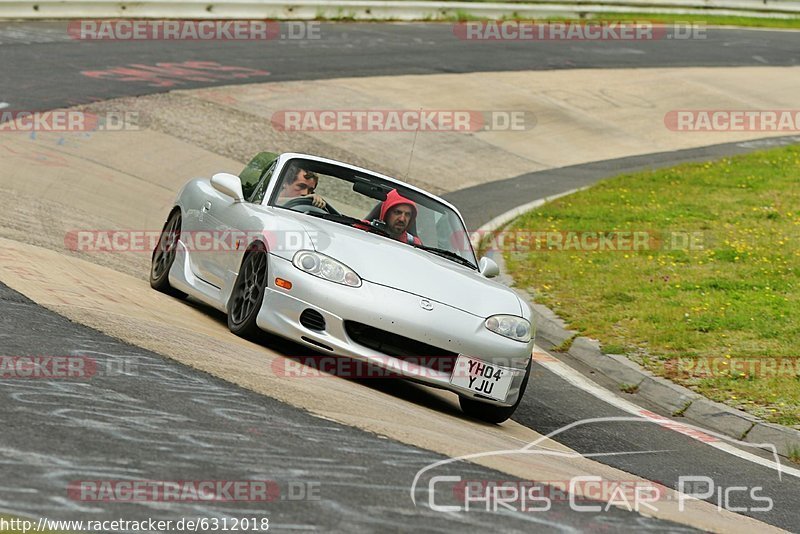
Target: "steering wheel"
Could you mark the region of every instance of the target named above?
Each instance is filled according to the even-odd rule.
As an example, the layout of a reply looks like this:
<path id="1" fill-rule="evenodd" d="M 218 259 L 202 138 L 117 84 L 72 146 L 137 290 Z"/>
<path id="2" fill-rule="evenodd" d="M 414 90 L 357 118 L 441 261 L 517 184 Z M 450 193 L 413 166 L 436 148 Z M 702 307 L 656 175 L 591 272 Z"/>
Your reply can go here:
<path id="1" fill-rule="evenodd" d="M 309 196 L 299 196 L 289 200 L 281 206 L 284 207 L 294 209 L 305 214 L 310 212 L 323 214 L 326 213 L 337 215 L 341 215 L 331 204 L 326 201 L 326 208 L 320 208 L 313 205 L 313 199 Z"/>

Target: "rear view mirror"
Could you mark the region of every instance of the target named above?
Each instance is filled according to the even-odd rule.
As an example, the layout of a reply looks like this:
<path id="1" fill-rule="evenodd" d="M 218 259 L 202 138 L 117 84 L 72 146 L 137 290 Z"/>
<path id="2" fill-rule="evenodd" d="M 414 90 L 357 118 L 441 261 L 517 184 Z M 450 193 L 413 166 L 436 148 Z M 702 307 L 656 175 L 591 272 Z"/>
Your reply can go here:
<path id="1" fill-rule="evenodd" d="M 387 196 L 388 190 L 381 186 L 365 182 L 355 182 L 353 186 L 353 190 L 358 193 L 380 201 L 385 201 Z"/>
<path id="2" fill-rule="evenodd" d="M 244 200 L 242 189 L 242 185 L 239 177 L 228 173 L 217 173 L 211 177 L 211 185 L 218 191 L 233 198 L 235 202 L 240 202 Z"/>
<path id="3" fill-rule="evenodd" d="M 484 277 L 489 278 L 496 277 L 499 273 L 499 267 L 495 261 L 488 257 L 482 257 L 479 261 L 479 268 L 480 272 Z"/>

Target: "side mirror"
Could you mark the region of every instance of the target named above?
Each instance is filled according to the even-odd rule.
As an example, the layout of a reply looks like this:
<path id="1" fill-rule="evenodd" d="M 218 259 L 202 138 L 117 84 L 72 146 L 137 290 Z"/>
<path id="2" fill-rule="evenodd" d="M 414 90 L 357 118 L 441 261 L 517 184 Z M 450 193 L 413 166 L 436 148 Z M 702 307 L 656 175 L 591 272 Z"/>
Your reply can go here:
<path id="1" fill-rule="evenodd" d="M 240 202 L 244 200 L 241 181 L 237 176 L 227 173 L 217 173 L 211 177 L 211 184 L 215 189 L 224 194 L 233 198 L 235 202 Z"/>
<path id="2" fill-rule="evenodd" d="M 488 257 L 482 257 L 479 261 L 479 268 L 481 275 L 487 278 L 491 278 L 499 275 L 499 267 L 495 261 Z"/>

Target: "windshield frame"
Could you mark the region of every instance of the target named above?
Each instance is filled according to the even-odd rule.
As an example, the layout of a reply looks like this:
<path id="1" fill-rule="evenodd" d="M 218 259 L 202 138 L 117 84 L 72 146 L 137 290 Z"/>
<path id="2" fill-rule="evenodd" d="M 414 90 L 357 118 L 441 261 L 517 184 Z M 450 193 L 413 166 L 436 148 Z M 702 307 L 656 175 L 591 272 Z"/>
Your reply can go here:
<path id="1" fill-rule="evenodd" d="M 450 203 L 425 191 L 396 179 L 368 170 L 336 161 L 304 154 L 294 153 L 287 153 L 280 156 L 277 161 L 268 190 L 263 199 L 261 204 L 271 208 L 285 210 L 297 213 L 304 214 L 303 212 L 282 206 L 276 203 L 287 171 L 296 163 L 301 162 L 306 163 L 310 170 L 356 184 L 356 182 L 372 183 L 389 189 L 397 189 L 402 195 L 423 205 L 425 209 L 439 212 L 446 216 L 448 211 L 453 213 L 461 226 L 460 230 L 454 230 L 463 232 L 465 245 L 463 252 L 468 251 L 468 257 L 461 256 L 473 264 L 472 270 L 479 271 L 479 263 L 463 218 L 458 210 Z M 425 251 L 429 254 L 434 255 L 466 268 L 471 268 L 467 265 L 433 252 Z M 329 173 L 322 169 L 344 171 L 339 173 Z M 372 232 L 366 232 L 387 239 L 394 239 Z M 430 207 L 431 203 L 441 208 L 437 210 Z M 335 224 L 345 224 L 333 221 L 329 221 Z M 462 250 L 454 251 L 458 255 Z"/>

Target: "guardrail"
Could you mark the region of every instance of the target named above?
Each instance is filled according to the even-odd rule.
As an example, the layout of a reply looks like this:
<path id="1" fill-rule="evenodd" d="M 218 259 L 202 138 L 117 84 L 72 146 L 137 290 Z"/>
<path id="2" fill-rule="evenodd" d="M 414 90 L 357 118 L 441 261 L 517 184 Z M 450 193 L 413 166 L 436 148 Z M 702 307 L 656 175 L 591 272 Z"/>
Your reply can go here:
<path id="1" fill-rule="evenodd" d="M 546 17 L 587 17 L 594 13 L 635 13 L 650 14 L 738 16 L 772 18 L 795 18 L 800 16 L 800 2 L 780 0 L 563 0 L 556 2 L 513 0 L 502 3 L 455 1 L 380 0 L 299 0 L 295 2 L 282 0 L 135 0 L 130 2 L 109 0 L 0 0 L 0 19 L 132 18 L 149 19 L 175 18 L 194 19 L 292 19 L 425 20 L 453 19 L 467 15 L 481 19 L 498 19 L 505 16 L 513 16 L 525 19 L 540 19 Z"/>

